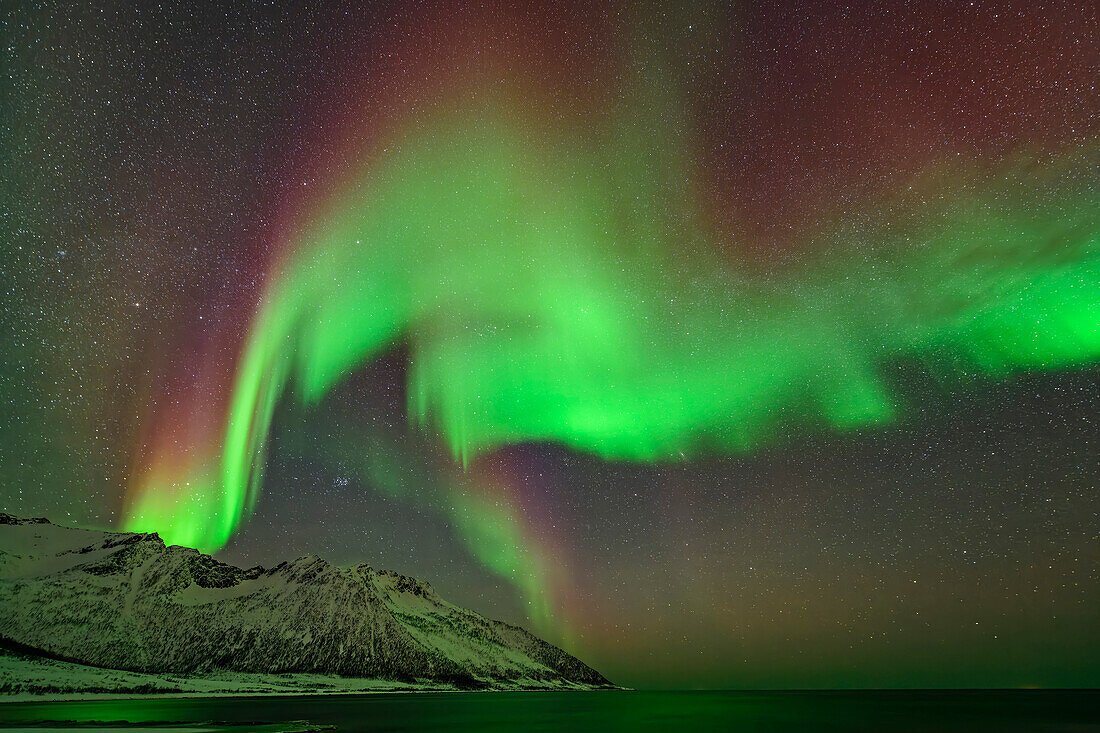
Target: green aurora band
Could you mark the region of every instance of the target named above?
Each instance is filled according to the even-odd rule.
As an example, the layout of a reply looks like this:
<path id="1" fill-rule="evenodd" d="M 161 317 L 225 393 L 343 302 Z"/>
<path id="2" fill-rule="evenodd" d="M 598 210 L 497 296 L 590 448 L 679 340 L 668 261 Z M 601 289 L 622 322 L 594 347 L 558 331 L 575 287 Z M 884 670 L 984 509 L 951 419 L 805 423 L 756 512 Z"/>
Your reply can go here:
<path id="1" fill-rule="evenodd" d="M 892 423 L 907 409 L 883 376 L 891 364 L 916 360 L 944 383 L 1086 364 L 1100 356 L 1100 154 L 1096 138 L 1050 155 L 1022 150 L 994 162 L 943 161 L 927 167 L 877 199 L 827 219 L 796 264 L 765 274 L 726 255 L 731 245 L 712 232 L 691 182 L 690 134 L 662 82 L 640 79 L 610 122 L 581 131 L 547 130 L 509 111 L 520 108 L 495 92 L 435 113 L 429 122 L 407 132 L 315 208 L 271 276 L 241 350 L 221 434 L 181 469 L 148 471 L 131 492 L 126 527 L 207 551 L 221 549 L 253 509 L 263 480 L 264 450 L 276 404 L 288 392 L 304 405 L 316 405 L 344 377 L 400 342 L 409 347 L 409 417 L 420 429 L 439 435 L 462 467 L 508 444 L 545 440 L 617 461 L 682 461 L 704 453 L 741 454 L 798 431 L 846 431 Z M 540 603 L 538 557 L 514 555 L 522 536 L 491 542 L 474 519 L 462 532 L 471 551 L 503 578 L 520 571 L 529 603 Z M 473 504 L 451 519 L 480 514 Z M 508 525 L 486 512 L 485 526 Z M 454 496 L 469 496 L 457 478 Z"/>
<path id="2" fill-rule="evenodd" d="M 474 121 L 445 124 L 396 151 L 361 188 L 345 192 L 284 266 L 261 304 L 237 371 L 219 471 L 191 478 L 191 494 L 165 507 L 150 486 L 131 513 L 130 528 L 156 527 L 176 540 L 208 549 L 222 547 L 257 498 L 269 418 L 292 376 L 303 403 L 317 403 L 339 379 L 403 338 L 411 345 L 410 414 L 421 426 L 435 426 L 462 464 L 503 444 L 552 440 L 611 459 L 650 461 L 687 458 L 701 451 L 747 451 L 794 427 L 856 428 L 895 420 L 900 408 L 879 374 L 889 361 L 916 356 L 943 376 L 1006 375 L 1021 369 L 1051 369 L 1094 360 L 1100 353 L 1100 222 L 1096 188 L 1084 185 L 1100 166 L 1095 144 L 1042 163 L 1018 159 L 984 172 L 945 166 L 914 182 L 914 188 L 955 183 L 926 205 L 908 210 L 904 199 L 881 206 L 879 222 L 835 226 L 818 260 L 774 279 L 718 271 L 677 255 L 651 214 L 668 210 L 658 195 L 626 210 L 615 186 L 596 174 L 609 168 L 581 154 L 537 156 L 514 128 Z"/>

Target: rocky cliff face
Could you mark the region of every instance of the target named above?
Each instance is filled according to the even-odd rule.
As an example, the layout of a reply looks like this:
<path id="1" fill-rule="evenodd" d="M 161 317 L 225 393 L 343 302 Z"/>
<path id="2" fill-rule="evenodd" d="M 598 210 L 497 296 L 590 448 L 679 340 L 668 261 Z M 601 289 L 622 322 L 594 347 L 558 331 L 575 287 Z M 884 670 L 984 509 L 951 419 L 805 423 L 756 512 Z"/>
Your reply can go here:
<path id="1" fill-rule="evenodd" d="M 219 670 L 269 673 L 308 672 L 481 687 L 502 683 L 557 687 L 610 685 L 600 674 L 570 655 L 515 626 L 488 619 L 442 600 L 425 582 L 361 565 L 341 569 L 317 557 L 305 557 L 270 568 L 240 569 L 188 548 L 165 545 L 156 534 L 118 533 L 75 529 L 0 514 L 0 636 L 9 643 L 54 658 L 95 666 L 143 672 L 198 673 Z"/>

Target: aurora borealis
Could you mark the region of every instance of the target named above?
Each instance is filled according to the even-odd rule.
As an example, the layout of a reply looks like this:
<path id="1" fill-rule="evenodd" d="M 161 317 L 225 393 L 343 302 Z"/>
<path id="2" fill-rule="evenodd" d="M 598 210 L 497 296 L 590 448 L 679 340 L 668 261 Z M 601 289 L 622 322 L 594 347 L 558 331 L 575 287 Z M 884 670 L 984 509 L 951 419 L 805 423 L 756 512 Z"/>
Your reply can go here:
<path id="1" fill-rule="evenodd" d="M 3 393 L 12 403 L 0 457 L 7 510 L 161 533 L 166 540 L 261 562 L 298 550 L 367 561 L 453 586 L 485 614 L 503 613 L 645 685 L 1097 685 L 1096 414 L 1100 329 L 1100 146 L 1096 9 L 1088 4 L 964 3 L 954 6 L 808 4 L 506 6 L 431 3 L 352 6 L 74 10 L 51 6 L 12 12 L 4 120 L 8 259 L 3 317 L 16 326 Z"/>

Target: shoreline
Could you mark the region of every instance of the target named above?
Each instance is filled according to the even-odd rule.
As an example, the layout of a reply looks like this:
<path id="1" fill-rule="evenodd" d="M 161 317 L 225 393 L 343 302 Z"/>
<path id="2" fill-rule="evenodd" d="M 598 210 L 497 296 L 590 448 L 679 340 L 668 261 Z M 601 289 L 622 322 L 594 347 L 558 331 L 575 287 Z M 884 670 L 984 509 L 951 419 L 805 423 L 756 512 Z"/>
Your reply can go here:
<path id="1" fill-rule="evenodd" d="M 0 703 L 69 702 L 112 700 L 285 697 L 390 694 L 401 693 L 589 691 L 619 687 L 524 677 L 512 679 L 477 678 L 459 682 L 427 678 L 396 680 L 374 677 L 343 677 L 336 675 L 305 672 L 270 673 L 221 671 L 198 673 L 154 673 L 94 667 L 77 663 L 15 653 L 0 649 Z"/>
<path id="2" fill-rule="evenodd" d="M 565 688 L 514 688 L 478 689 L 432 688 L 386 689 L 287 691 L 230 691 L 198 692 L 192 691 L 149 693 L 60 693 L 0 695 L 0 705 L 43 702 L 48 703 L 131 700 L 238 698 L 275 697 L 317 697 L 367 695 L 442 694 L 468 693 L 473 694 L 570 692 L 580 693 L 599 692 L 636 692 L 635 688 L 614 687 Z"/>

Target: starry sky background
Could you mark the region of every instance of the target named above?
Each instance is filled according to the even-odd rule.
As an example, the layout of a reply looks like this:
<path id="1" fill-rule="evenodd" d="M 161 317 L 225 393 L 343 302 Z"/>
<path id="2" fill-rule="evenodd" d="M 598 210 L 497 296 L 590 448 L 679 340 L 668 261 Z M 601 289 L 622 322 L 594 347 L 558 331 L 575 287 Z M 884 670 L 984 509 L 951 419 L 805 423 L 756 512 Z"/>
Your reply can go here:
<path id="1" fill-rule="evenodd" d="M 611 460 L 543 441 L 503 445 L 480 467 L 508 490 L 477 499 L 502 510 L 545 566 L 539 591 L 552 608 L 539 624 L 518 585 L 492 571 L 455 526 L 454 494 L 431 486 L 457 480 L 436 435 L 408 427 L 408 345 L 398 344 L 339 383 L 309 410 L 286 400 L 275 411 L 262 496 L 219 557 L 246 566 L 314 552 L 337 563 L 362 561 L 429 580 L 445 598 L 493 617 L 531 626 L 621 684 L 665 687 L 1100 686 L 1098 371 L 1094 361 L 942 383 L 915 361 L 893 361 L 880 377 L 911 408 L 898 422 L 852 432 L 793 431 L 741 455 L 700 454 L 680 462 Z M 469 73 L 476 50 L 502 44 L 518 76 L 544 73 L 549 94 L 574 87 L 578 106 L 607 83 L 596 70 L 615 66 L 616 9 L 587 6 L 512 10 L 476 3 L 444 11 L 432 4 L 70 4 L 45 2 L 3 9 L 0 90 L 0 324 L 0 509 L 89 526 L 120 526 L 128 487 L 144 459 L 148 414 L 177 398 L 175 384 L 202 384 L 210 340 L 242 338 L 278 249 L 286 212 L 346 166 L 347 138 L 388 118 L 418 119 L 418 88 Z M 714 225 L 731 243 L 709 267 L 742 266 L 772 274 L 814 255 L 807 243 L 823 211 L 841 210 L 929 164 L 1096 144 L 1099 64 L 1097 10 L 1091 3 L 882 3 L 871 6 L 828 3 L 743 3 L 724 9 L 643 5 L 643 35 L 682 60 L 684 100 L 695 119 Z M 385 454 L 416 487 L 397 490 L 358 463 Z M 527 59 L 520 40 L 545 28 L 545 45 Z M 1076 182 L 1095 196 L 1096 176 Z M 449 26 L 460 40 L 438 40 Z"/>

